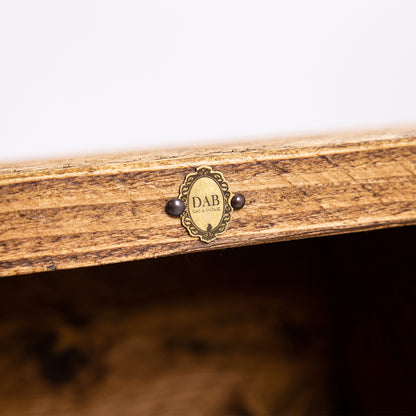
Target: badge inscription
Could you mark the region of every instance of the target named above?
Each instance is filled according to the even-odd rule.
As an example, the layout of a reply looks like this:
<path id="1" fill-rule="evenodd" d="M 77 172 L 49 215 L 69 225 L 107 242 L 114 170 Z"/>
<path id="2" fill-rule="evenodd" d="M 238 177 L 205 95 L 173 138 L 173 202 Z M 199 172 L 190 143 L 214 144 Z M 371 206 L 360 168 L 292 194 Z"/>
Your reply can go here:
<path id="1" fill-rule="evenodd" d="M 196 168 L 195 172 L 188 174 L 180 188 L 179 199 L 185 203 L 185 209 L 181 216 L 182 224 L 188 231 L 191 236 L 199 237 L 201 241 L 209 242 L 215 239 L 217 235 L 224 233 L 231 219 L 231 213 L 233 209 L 230 203 L 232 195 L 229 189 L 229 185 L 224 178 L 221 172 L 213 171 L 210 167 L 203 166 Z"/>

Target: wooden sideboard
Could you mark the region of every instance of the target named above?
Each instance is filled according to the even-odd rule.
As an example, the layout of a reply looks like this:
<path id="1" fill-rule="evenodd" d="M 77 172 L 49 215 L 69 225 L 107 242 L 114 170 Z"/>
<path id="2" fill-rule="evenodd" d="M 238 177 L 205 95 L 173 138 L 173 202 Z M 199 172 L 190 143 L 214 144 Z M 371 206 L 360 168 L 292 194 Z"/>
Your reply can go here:
<path id="1" fill-rule="evenodd" d="M 1 415 L 196 415 L 415 414 L 416 292 L 413 249 L 416 229 L 416 130 L 406 129 L 308 138 L 275 140 L 215 147 L 4 166 L 0 170 L 0 230 L 0 313 L 0 369 L 4 381 L 0 386 Z M 185 176 L 203 164 L 222 172 L 232 191 L 245 194 L 246 207 L 233 213 L 227 231 L 209 244 L 190 236 L 177 218 L 165 214 L 166 201 L 176 197 Z"/>

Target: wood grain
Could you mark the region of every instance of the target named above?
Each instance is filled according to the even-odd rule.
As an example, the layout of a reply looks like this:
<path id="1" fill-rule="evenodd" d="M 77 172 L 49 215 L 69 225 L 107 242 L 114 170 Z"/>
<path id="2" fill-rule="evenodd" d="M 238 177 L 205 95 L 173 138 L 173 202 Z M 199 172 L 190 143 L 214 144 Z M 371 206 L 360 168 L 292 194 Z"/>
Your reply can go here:
<path id="1" fill-rule="evenodd" d="M 119 262 L 190 252 L 389 227 L 416 223 L 416 129 L 366 133 L 236 144 L 216 147 L 146 153 L 5 166 L 0 169 L 0 275 L 10 275 Z M 243 192 L 247 202 L 243 210 L 234 212 L 228 230 L 216 240 L 207 244 L 189 236 L 178 218 L 169 217 L 164 210 L 167 200 L 176 196 L 185 175 L 201 165 L 207 165 L 223 173 L 233 192 Z"/>
<path id="2" fill-rule="evenodd" d="M 201 253 L 97 267 L 37 274 L 31 277 L 5 278 L 0 280 L 0 371 L 5 382 L 0 384 L 0 406 L 2 416 L 78 415 L 99 416 L 129 415 L 152 416 L 215 416 L 326 415 L 337 414 L 332 389 L 331 350 L 331 323 L 326 280 L 320 263 L 319 246 L 315 240 L 290 243 L 276 256 L 274 245 L 249 247 L 221 252 Z M 293 263 L 302 248 L 306 251 L 305 262 Z M 270 267 L 278 259 L 279 271 Z"/>
<path id="3" fill-rule="evenodd" d="M 129 415 L 152 416 L 179 416 L 390 415 L 415 415 L 416 285 L 414 277 L 414 246 L 416 227 L 401 227 L 366 233 L 360 233 L 199 253 L 0 279 L 0 372 L 4 381 L 0 386 L 0 407 L 2 416 L 78 415 L 99 416 Z"/>

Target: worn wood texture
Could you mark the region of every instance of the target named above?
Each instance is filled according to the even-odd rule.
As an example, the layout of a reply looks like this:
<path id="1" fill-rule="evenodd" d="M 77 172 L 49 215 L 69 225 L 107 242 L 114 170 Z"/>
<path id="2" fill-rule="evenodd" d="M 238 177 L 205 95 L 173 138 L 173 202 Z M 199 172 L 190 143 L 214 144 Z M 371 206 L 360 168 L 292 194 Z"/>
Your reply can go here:
<path id="1" fill-rule="evenodd" d="M 162 416 L 407 415 L 416 415 L 416 282 L 414 278 L 414 246 L 416 227 L 400 228 L 239 248 L 71 270 L 66 270 L 0 279 L 0 402 L 1 416 L 110 416 L 119 415 Z"/>
<path id="2" fill-rule="evenodd" d="M 319 246 L 316 241 L 295 241 L 284 246 L 277 257 L 274 245 L 239 248 L 223 252 L 210 252 L 97 267 L 37 274 L 28 279 L 24 277 L 0 279 L 0 371 L 5 382 L 0 383 L 0 407 L 2 416 L 78 415 L 93 416 L 135 415 L 146 416 L 216 416 L 327 415 L 338 414 L 333 395 L 331 361 L 331 313 L 327 293 L 327 280 L 321 268 Z M 305 262 L 295 262 L 300 249 L 305 251 Z M 279 270 L 271 267 L 278 258 Z"/>
<path id="3" fill-rule="evenodd" d="M 0 169 L 0 275 L 9 275 L 126 261 L 189 252 L 388 227 L 416 223 L 416 129 L 402 130 L 262 142 L 163 152 L 5 166 Z M 246 197 L 246 207 L 234 213 L 227 232 L 209 245 L 189 236 L 178 218 L 169 217 L 164 210 L 167 200 L 176 196 L 185 175 L 201 165 L 207 165 L 222 172 L 230 184 L 231 192 L 242 192 Z"/>

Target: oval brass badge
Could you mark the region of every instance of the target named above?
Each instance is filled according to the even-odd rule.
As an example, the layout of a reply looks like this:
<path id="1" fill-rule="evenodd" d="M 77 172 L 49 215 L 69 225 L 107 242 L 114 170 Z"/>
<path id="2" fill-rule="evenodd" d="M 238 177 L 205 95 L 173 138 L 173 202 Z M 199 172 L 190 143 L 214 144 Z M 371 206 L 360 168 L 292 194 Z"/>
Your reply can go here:
<path id="1" fill-rule="evenodd" d="M 225 180 L 221 172 L 214 171 L 209 167 L 203 166 L 197 168 L 195 172 L 188 174 L 180 188 L 179 199 L 185 203 L 185 209 L 182 215 L 182 224 L 188 231 L 191 236 L 199 237 L 201 241 L 209 242 L 215 239 L 217 235 L 224 233 L 231 218 L 232 207 L 230 203 L 231 199 L 231 193 L 229 189 L 229 185 Z"/>

